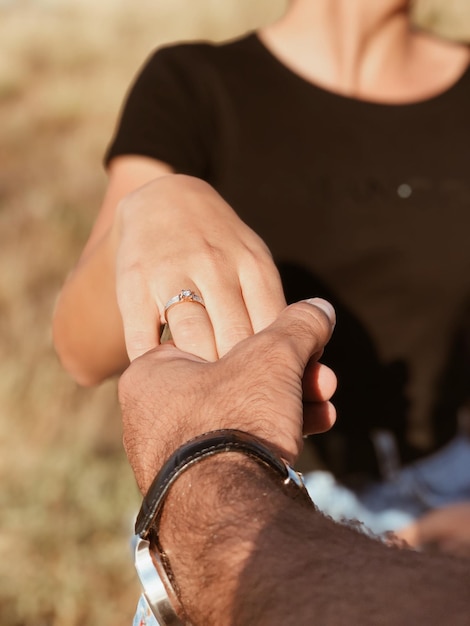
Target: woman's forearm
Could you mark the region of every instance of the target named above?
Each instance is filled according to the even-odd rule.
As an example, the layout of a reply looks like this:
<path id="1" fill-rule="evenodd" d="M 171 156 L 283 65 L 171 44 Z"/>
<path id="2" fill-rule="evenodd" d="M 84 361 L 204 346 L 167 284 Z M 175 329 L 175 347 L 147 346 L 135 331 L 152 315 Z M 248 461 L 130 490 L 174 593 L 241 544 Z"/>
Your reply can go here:
<path id="1" fill-rule="evenodd" d="M 172 168 L 165 163 L 138 156 L 123 156 L 113 159 L 108 168 L 109 181 L 100 210 L 78 264 L 67 279 L 59 296 L 53 320 L 54 345 L 64 367 L 80 384 L 87 385 L 97 384 L 106 378 L 122 371 L 129 362 L 124 339 L 123 324 L 116 294 L 116 260 L 119 241 L 116 225 L 120 203 L 133 192 L 152 181 L 172 173 Z"/>
<path id="2" fill-rule="evenodd" d="M 128 359 L 125 347 L 122 323 L 117 301 L 115 283 L 115 245 L 110 234 L 106 234 L 86 257 L 82 259 L 67 279 L 57 301 L 53 321 L 53 334 L 55 348 L 63 366 L 79 384 L 94 385 L 109 377 L 122 371 L 128 363 Z"/>

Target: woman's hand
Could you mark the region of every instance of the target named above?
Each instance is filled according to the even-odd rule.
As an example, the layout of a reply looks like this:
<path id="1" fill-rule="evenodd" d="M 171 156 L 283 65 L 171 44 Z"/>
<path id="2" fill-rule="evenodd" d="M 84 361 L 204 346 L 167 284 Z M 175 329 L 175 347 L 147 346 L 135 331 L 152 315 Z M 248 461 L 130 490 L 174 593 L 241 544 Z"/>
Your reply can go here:
<path id="1" fill-rule="evenodd" d="M 158 345 L 160 329 L 165 320 L 165 304 L 183 289 L 191 290 L 203 298 L 205 307 L 189 302 L 178 303 L 168 311 L 168 320 L 176 347 L 208 360 L 214 360 L 228 352 L 236 343 L 270 324 L 285 306 L 282 284 L 270 253 L 263 241 L 244 223 L 213 188 L 201 180 L 181 175 L 171 175 L 157 179 L 125 197 L 118 206 L 112 234 L 117 247 L 116 276 L 117 297 L 122 317 L 127 351 L 132 360 Z"/>
<path id="2" fill-rule="evenodd" d="M 470 556 L 470 502 L 463 502 L 434 510 L 426 514 L 408 526 L 394 533 L 400 538 L 406 541 L 410 546 L 421 548 L 434 547 L 441 551 L 450 553 Z"/>

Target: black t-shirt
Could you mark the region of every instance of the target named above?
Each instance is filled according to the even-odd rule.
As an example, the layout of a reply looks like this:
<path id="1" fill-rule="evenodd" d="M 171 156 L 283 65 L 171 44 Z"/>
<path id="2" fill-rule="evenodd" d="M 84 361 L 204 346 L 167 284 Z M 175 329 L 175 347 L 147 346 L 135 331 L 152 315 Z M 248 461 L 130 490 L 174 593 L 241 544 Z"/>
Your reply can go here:
<path id="1" fill-rule="evenodd" d="M 163 160 L 179 172 L 201 177 L 213 185 L 245 221 L 265 240 L 279 265 L 289 300 L 316 295 L 327 295 L 338 307 L 337 331 L 323 359 L 335 368 L 340 378 L 336 401 L 340 414 L 332 438 L 346 432 L 347 446 L 373 428 L 393 428 L 401 441 L 425 451 L 453 436 L 456 410 L 469 388 L 462 369 L 469 363 L 456 334 L 466 315 L 470 286 L 470 69 L 446 92 L 418 103 L 389 105 L 356 100 L 324 90 L 289 70 L 265 48 L 254 33 L 240 39 L 222 44 L 198 43 L 181 44 L 161 49 L 150 57 L 129 93 L 114 140 L 107 154 L 108 163 L 115 155 L 136 154 Z M 358 442 L 356 455 L 360 457 L 364 453 Z M 361 464 L 360 459 L 352 459 L 345 464 Z"/>

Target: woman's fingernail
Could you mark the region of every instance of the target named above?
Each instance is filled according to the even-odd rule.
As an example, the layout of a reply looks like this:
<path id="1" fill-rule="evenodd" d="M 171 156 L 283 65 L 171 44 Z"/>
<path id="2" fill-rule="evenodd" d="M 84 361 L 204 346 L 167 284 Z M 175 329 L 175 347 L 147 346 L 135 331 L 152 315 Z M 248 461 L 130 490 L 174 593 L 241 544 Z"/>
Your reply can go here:
<path id="1" fill-rule="evenodd" d="M 320 309 L 326 314 L 330 321 L 333 327 L 335 326 L 336 322 L 336 316 L 334 308 L 329 302 L 321 298 L 311 298 L 304 301 L 315 306 Z"/>

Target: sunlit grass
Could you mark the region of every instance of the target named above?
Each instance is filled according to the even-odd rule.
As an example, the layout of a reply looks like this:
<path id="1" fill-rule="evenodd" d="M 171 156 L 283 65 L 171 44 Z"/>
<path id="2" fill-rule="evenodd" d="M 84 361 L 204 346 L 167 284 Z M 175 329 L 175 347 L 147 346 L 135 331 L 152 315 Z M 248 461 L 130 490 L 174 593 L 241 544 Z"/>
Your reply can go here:
<path id="1" fill-rule="evenodd" d="M 52 350 L 50 322 L 57 291 L 84 243 L 103 192 L 105 181 L 101 160 L 127 86 L 137 69 L 152 48 L 172 39 L 203 37 L 222 38 L 250 28 L 276 8 L 276 2 L 237 3 L 220 13 L 221 2 L 156 1 L 20 0 L 0 5 L 0 481 L 0 623 L 4 626 L 129 626 L 139 591 L 128 544 L 139 497 L 121 446 L 121 433 L 114 381 L 94 390 L 79 389 L 62 371 Z"/>

